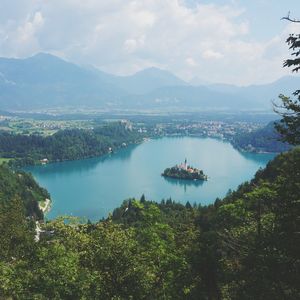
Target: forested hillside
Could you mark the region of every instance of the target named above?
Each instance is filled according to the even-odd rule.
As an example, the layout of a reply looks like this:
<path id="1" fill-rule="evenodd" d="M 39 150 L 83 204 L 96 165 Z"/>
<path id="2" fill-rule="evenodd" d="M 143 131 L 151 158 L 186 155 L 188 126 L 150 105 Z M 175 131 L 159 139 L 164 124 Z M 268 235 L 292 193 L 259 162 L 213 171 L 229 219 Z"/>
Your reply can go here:
<path id="1" fill-rule="evenodd" d="M 280 134 L 275 130 L 274 126 L 274 122 L 270 122 L 268 125 L 263 128 L 257 130 L 253 132 L 247 134 L 245 133 L 234 136 L 231 142 L 237 148 L 241 150 L 249 151 L 264 152 L 273 152 L 277 153 L 286 151 L 292 147 L 289 144 L 281 141 L 280 138 Z"/>
<path id="2" fill-rule="evenodd" d="M 24 207 L 24 215 L 27 217 L 32 217 L 35 219 L 43 219 L 43 214 L 39 207 L 38 202 L 44 201 L 46 198 L 50 198 L 49 193 L 38 185 L 32 176 L 33 175 L 20 171 L 13 171 L 9 169 L 6 165 L 0 165 L 0 201 L 1 207 L 0 211 L 2 212 L 8 207 L 15 207 L 12 203 L 16 203 L 20 202 Z M 4 216 L 0 213 L 0 219 Z"/>
<path id="3" fill-rule="evenodd" d="M 11 158 L 16 159 L 11 163 L 19 165 L 34 164 L 45 158 L 50 162 L 57 161 L 81 159 L 106 154 L 119 148 L 124 144 L 136 143 L 141 141 L 141 135 L 138 133 L 129 129 L 126 124 L 120 123 L 113 123 L 91 130 L 75 129 L 63 130 L 59 131 L 53 135 L 45 137 L 38 135 L 23 135 L 4 132 L 0 132 L 0 156 L 6 158 Z"/>
<path id="4" fill-rule="evenodd" d="M 47 232 L 39 243 L 14 243 L 14 239 L 8 236 L 2 237 L 2 245 L 7 245 L 0 248 L 0 295 L 20 299 L 299 299 L 300 251 L 299 223 L 300 207 L 300 149 L 296 148 L 290 152 L 279 155 L 262 170 L 258 171 L 253 180 L 242 185 L 224 199 L 204 207 L 195 205 L 174 203 L 171 199 L 157 203 L 145 200 L 144 196 L 139 200 L 126 200 L 107 220 L 94 224 L 80 224 L 71 219 L 66 224 L 61 218 L 44 224 L 44 228 Z M 20 227 L 20 222 L 27 223 L 24 215 L 22 219 L 11 218 L 10 229 L 14 238 L 15 231 L 30 240 L 33 234 L 26 226 Z M 1 219 L 11 212 L 2 207 Z"/>

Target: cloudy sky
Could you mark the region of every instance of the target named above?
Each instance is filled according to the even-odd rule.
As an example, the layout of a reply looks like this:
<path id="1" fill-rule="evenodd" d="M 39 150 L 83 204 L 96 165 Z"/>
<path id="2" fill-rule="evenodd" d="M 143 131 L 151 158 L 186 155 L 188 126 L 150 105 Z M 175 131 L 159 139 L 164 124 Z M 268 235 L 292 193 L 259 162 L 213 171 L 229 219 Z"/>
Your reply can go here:
<path id="1" fill-rule="evenodd" d="M 300 0 L 294 0 L 211 0 L 83 0 L 0 0 L 0 57 L 27 57 L 39 52 L 48 52 L 82 65 L 92 65 L 100 69 L 111 73 L 125 75 L 153 66 L 168 70 L 186 80 L 196 78 L 200 82 L 219 82 L 243 85 L 270 82 L 290 72 L 282 68 L 282 61 L 289 53 L 285 41 L 289 33 L 300 33 L 300 24 L 294 24 L 279 19 L 290 11 L 293 17 L 300 18 Z"/>

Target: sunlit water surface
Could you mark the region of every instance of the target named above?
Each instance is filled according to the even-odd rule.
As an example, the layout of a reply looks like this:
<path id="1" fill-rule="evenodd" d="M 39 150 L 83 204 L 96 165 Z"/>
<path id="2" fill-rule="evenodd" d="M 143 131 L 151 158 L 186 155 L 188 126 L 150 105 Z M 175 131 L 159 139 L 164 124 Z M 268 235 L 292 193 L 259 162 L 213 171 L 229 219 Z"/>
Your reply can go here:
<path id="1" fill-rule="evenodd" d="M 242 153 L 236 150 L 228 143 L 218 140 L 206 138 L 181 137 L 183 138 L 165 138 L 154 140 L 135 146 L 131 146 L 109 156 L 84 160 L 65 162 L 27 168 L 32 173 L 39 183 L 49 191 L 53 202 L 51 211 L 47 215 L 48 219 L 61 215 L 72 215 L 97 220 L 106 216 L 121 204 L 123 200 L 132 197 L 140 198 L 143 193 L 147 199 L 158 201 L 171 197 L 175 201 L 206 204 L 212 203 L 218 197 L 223 197 L 230 189 L 234 189 L 243 182 L 252 178 L 255 173 L 260 167 L 264 167 L 269 160 L 273 158 L 273 154 Z M 203 169 L 204 173 L 209 176 L 209 180 L 200 183 L 162 178 L 161 174 L 165 168 L 181 162 L 186 158 L 192 166 Z"/>

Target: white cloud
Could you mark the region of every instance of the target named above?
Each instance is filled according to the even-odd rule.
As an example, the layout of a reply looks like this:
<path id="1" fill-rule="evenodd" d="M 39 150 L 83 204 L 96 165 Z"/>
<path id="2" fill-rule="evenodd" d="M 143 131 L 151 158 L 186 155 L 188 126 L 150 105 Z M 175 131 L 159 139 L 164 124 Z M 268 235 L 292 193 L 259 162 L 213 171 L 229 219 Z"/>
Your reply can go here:
<path id="1" fill-rule="evenodd" d="M 187 58 L 186 59 L 187 66 L 188 65 L 192 67 L 196 67 L 197 66 L 197 62 L 191 57 L 189 57 Z"/>
<path id="2" fill-rule="evenodd" d="M 228 5 L 198 4 L 191 7 L 184 4 L 183 0 L 106 0 L 53 0 L 49 1 L 35 0 L 24 0 L 21 6 L 17 0 L 1 0 L 6 10 L 0 10 L 0 56 L 12 56 L 25 57 L 40 51 L 52 52 L 75 62 L 94 65 L 109 72 L 123 74 L 128 74 L 149 66 L 155 66 L 167 69 L 184 78 L 199 77 L 209 81 L 245 84 L 270 81 L 279 77 L 285 72 L 281 67 L 287 48 L 284 42 L 287 34 L 299 26 L 288 24 L 284 32 L 264 41 L 257 41 L 251 34 L 251 28 L 245 16 L 245 10 L 234 5 L 229 1 Z"/>
<path id="3" fill-rule="evenodd" d="M 42 50 L 39 44 L 39 35 L 43 29 L 44 21 L 43 15 L 41 11 L 36 11 L 34 12 L 29 12 L 21 19 L 16 20 L 12 19 L 8 19 L 5 25 L 0 26 L 0 55 L 5 56 L 15 56 L 20 57 L 30 55 L 38 51 Z"/>
<path id="4" fill-rule="evenodd" d="M 224 55 L 219 52 L 209 49 L 205 50 L 202 54 L 202 57 L 205 59 L 220 59 L 224 57 Z"/>
<path id="5" fill-rule="evenodd" d="M 28 19 L 23 25 L 18 27 L 18 36 L 21 42 L 26 42 L 30 41 L 35 38 L 35 35 L 38 30 L 43 26 L 44 22 L 44 20 L 41 12 L 36 12 L 33 16 L 33 17 Z"/>
<path id="6" fill-rule="evenodd" d="M 135 52 L 138 48 L 140 48 L 144 45 L 145 39 L 144 35 L 137 39 L 126 39 L 124 43 L 124 48 L 126 52 L 131 53 Z"/>

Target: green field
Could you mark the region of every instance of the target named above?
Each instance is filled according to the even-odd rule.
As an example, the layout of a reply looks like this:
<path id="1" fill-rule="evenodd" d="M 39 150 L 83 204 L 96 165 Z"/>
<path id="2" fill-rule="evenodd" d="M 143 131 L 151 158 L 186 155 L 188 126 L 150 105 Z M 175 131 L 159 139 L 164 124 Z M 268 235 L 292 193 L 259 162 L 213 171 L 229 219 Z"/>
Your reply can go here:
<path id="1" fill-rule="evenodd" d="M 94 125 L 93 121 L 89 120 L 37 120 L 26 118 L 12 117 L 14 118 L 8 118 L 0 123 L 0 131 L 9 131 L 16 134 L 26 134 L 24 135 L 36 134 L 46 136 L 52 135 L 53 134 L 60 130 L 77 128 L 78 129 L 91 129 Z"/>
<path id="2" fill-rule="evenodd" d="M 0 165 L 2 165 L 2 164 L 10 161 L 12 159 L 10 158 L 0 158 Z"/>

